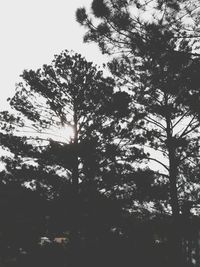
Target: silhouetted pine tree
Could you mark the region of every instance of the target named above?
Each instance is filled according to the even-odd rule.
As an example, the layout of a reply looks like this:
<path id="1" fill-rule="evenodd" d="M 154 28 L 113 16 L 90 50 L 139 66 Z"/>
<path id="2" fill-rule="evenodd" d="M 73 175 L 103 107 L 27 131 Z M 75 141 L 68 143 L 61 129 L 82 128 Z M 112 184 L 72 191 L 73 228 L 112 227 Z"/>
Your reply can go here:
<path id="1" fill-rule="evenodd" d="M 81 191 L 87 190 L 89 199 L 93 202 L 89 196 L 102 189 L 111 191 L 121 176 L 123 164 L 115 162 L 115 157 L 122 157 L 119 137 L 123 130 L 120 126 L 122 118 L 129 115 L 129 108 L 130 98 L 126 92 L 114 91 L 115 83 L 111 77 L 104 77 L 103 72 L 91 63 L 86 61 L 81 55 L 64 51 L 53 60 L 52 64 L 44 66 L 36 71 L 26 69 L 21 76 L 22 80 L 17 86 L 15 95 L 10 100 L 11 107 L 19 113 L 12 115 L 7 112 L 1 112 L 1 130 L 0 143 L 12 154 L 1 158 L 6 165 L 6 171 L 2 171 L 2 180 L 6 183 L 10 180 L 22 185 L 27 185 L 44 197 L 48 198 L 52 203 L 61 197 L 66 188 L 68 204 L 63 219 L 67 215 L 70 223 L 58 222 L 63 216 L 58 216 L 56 225 L 64 230 L 63 224 L 66 223 L 66 228 L 70 228 L 74 254 L 78 249 L 81 224 L 81 201 L 85 201 L 80 195 Z M 64 128 L 66 133 L 71 130 L 71 135 L 62 137 L 60 133 Z M 61 200 L 61 208 L 64 212 L 64 206 Z M 52 215 L 55 219 L 56 210 Z M 54 226 L 53 231 L 57 232 Z"/>
<path id="2" fill-rule="evenodd" d="M 78 8 L 76 15 L 76 20 L 88 30 L 84 37 L 84 42 L 97 42 L 102 52 L 111 55 L 111 60 L 108 66 L 120 86 L 126 89 L 132 98 L 132 115 L 127 119 L 126 128 L 133 132 L 138 138 L 138 143 L 150 147 L 150 154 L 145 156 L 146 160 L 154 161 L 159 164 L 164 172 L 163 175 L 169 180 L 169 189 L 170 203 L 177 231 L 181 200 L 190 199 L 196 200 L 198 194 L 199 168 L 200 164 L 199 159 L 199 124 L 198 114 L 194 112 L 194 103 L 192 108 L 191 102 L 196 96 L 198 104 L 199 96 L 198 88 L 200 81 L 198 74 L 200 70 L 200 61 L 198 51 L 199 44 L 198 39 L 199 16 L 198 15 L 199 1 L 164 1 L 154 0 L 150 1 L 94 0 L 91 6 L 92 13 L 88 14 L 84 8 Z M 189 96 L 193 94 L 193 99 Z"/>

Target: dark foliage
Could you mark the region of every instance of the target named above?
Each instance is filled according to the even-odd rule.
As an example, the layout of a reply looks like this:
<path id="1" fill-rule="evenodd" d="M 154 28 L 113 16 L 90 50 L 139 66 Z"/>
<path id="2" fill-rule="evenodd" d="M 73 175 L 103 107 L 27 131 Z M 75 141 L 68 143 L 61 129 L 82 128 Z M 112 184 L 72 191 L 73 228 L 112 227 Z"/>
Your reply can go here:
<path id="1" fill-rule="evenodd" d="M 199 129 L 199 79 L 196 74 L 199 73 L 200 62 L 198 53 L 199 47 L 199 15 L 198 11 L 199 1 L 160 1 L 156 0 L 148 1 L 109 1 L 102 1 L 103 5 L 109 12 L 105 13 L 99 8 L 101 15 L 98 14 L 97 1 L 93 1 L 91 15 L 83 8 L 76 12 L 85 12 L 88 16 L 80 22 L 87 30 L 84 37 L 84 41 L 96 42 L 102 51 L 112 56 L 108 66 L 120 87 L 126 88 L 132 99 L 131 111 L 126 126 L 129 132 L 134 132 L 135 144 L 138 140 L 138 147 L 147 147 L 143 152 L 150 151 L 140 156 L 145 160 L 158 163 L 161 167 L 160 178 L 155 179 L 155 184 L 161 184 L 164 189 L 159 197 L 168 197 L 168 204 L 170 204 L 173 217 L 172 237 L 170 242 L 175 251 L 173 257 L 175 266 L 180 266 L 180 251 L 179 246 L 181 237 L 177 235 L 182 203 L 192 200 L 193 205 L 198 203 L 199 185 Z M 150 183 L 140 185 L 137 180 L 138 191 L 144 196 L 145 188 L 149 188 L 146 194 L 146 199 L 150 198 Z M 131 162 L 127 152 L 125 162 Z M 161 200 L 158 205 L 163 204 Z"/>
<path id="2" fill-rule="evenodd" d="M 185 1 L 135 0 L 131 1 L 93 0 L 90 14 L 83 8 L 77 10 L 77 21 L 88 29 L 83 40 L 96 42 L 104 53 L 112 55 L 112 59 L 107 65 L 113 77 L 106 77 L 100 69 L 84 59 L 81 55 L 64 51 L 60 55 L 56 55 L 52 63 L 37 70 L 25 70 L 21 76 L 22 80 L 17 86 L 15 95 L 9 101 L 16 114 L 1 112 L 1 124 L 0 143 L 8 155 L 1 158 L 5 166 L 0 178 L 0 205 L 2 218 L 0 222 L 0 265 L 7 267 L 12 266 L 89 266 L 133 266 L 144 267 L 148 265 L 158 267 L 199 265 L 199 242 L 198 237 L 200 222 L 196 215 L 199 201 L 199 107 L 199 76 L 200 64 L 198 52 L 198 2 Z M 161 168 L 157 171 L 152 162 L 159 164 Z M 65 130 L 64 137 L 59 133 Z"/>

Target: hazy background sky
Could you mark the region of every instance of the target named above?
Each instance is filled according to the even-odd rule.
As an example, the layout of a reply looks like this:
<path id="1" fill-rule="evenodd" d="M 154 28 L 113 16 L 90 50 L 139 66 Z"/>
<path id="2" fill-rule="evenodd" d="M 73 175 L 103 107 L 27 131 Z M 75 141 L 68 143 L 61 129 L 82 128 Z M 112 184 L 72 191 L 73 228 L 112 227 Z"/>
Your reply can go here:
<path id="1" fill-rule="evenodd" d="M 1 101 L 0 110 L 6 109 L 8 106 L 6 99 L 14 94 L 15 87 L 15 83 L 19 81 L 19 76 L 24 69 L 37 69 L 46 63 L 50 63 L 54 55 L 60 53 L 63 49 L 73 50 L 80 53 L 88 59 L 98 64 L 104 63 L 104 59 L 99 51 L 97 45 L 93 44 L 83 44 L 82 40 L 85 30 L 75 21 L 75 12 L 78 7 L 86 6 L 88 9 L 92 0 L 7 0 L 0 0 L 0 85 Z"/>

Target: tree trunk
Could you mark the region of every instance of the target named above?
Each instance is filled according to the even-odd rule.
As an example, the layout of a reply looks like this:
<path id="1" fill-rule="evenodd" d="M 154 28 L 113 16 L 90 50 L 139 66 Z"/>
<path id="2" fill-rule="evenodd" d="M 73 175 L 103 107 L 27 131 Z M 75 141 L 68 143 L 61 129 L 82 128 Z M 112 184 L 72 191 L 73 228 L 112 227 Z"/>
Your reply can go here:
<path id="1" fill-rule="evenodd" d="M 71 213 L 72 218 L 71 239 L 71 266 L 77 266 L 78 262 L 76 261 L 80 258 L 78 257 L 79 251 L 79 233 L 78 235 L 79 229 L 79 179 L 78 158 L 78 136 L 77 123 L 77 119 L 76 112 L 74 112 L 74 132 L 73 149 L 73 153 L 72 158 L 73 156 L 72 176 L 71 182 L 72 186 L 72 215 Z"/>
<path id="2" fill-rule="evenodd" d="M 181 263 L 181 237 L 179 231 L 179 219 L 180 211 L 178 199 L 177 184 L 178 166 L 176 158 L 176 148 L 174 142 L 171 124 L 171 117 L 169 112 L 167 112 L 167 95 L 165 99 L 166 109 L 166 131 L 167 137 L 166 142 L 168 150 L 169 167 L 169 171 L 170 193 L 170 202 L 172 210 L 172 221 L 170 237 L 170 248 L 171 266 L 179 266 Z"/>
<path id="3" fill-rule="evenodd" d="M 176 220 L 179 215 L 179 205 L 178 200 L 177 185 L 178 165 L 177 167 L 176 154 L 175 156 L 176 150 L 173 137 L 173 130 L 171 126 L 172 122 L 171 123 L 171 118 L 170 111 L 168 111 L 168 97 L 169 96 L 165 95 L 165 99 L 166 117 L 166 133 L 167 137 L 166 142 L 168 151 L 169 167 L 169 171 L 170 191 L 170 199 L 172 211 L 172 214 L 175 220 Z"/>
<path id="4" fill-rule="evenodd" d="M 173 217 L 172 221 L 171 230 L 170 243 L 171 251 L 170 255 L 172 261 L 171 266 L 179 266 L 181 263 L 181 236 L 179 230 L 179 215 L 180 211 L 179 207 L 177 189 L 177 183 L 176 185 L 177 179 L 177 167 L 174 148 L 172 146 L 172 142 L 171 145 L 169 140 L 169 145 L 168 149 L 169 155 L 169 171 L 170 191 L 170 197 L 172 212 L 172 217 Z"/>
<path id="5" fill-rule="evenodd" d="M 177 175 L 178 173 L 176 160 L 175 153 L 172 142 L 169 140 L 168 150 L 169 156 L 169 172 L 170 190 L 170 198 L 172 210 L 172 214 L 175 220 L 177 220 L 179 216 L 180 211 L 179 206 L 178 200 L 177 183 Z"/>

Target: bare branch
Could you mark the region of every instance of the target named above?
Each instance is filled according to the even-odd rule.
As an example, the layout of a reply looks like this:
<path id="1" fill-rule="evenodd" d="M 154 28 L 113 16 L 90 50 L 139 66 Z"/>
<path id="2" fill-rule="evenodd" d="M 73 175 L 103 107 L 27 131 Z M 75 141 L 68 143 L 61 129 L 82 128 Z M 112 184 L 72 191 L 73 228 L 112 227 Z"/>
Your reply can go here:
<path id="1" fill-rule="evenodd" d="M 179 138 L 183 138 L 181 137 L 185 136 L 190 133 L 196 129 L 200 126 L 200 122 L 198 122 L 193 128 L 192 126 L 190 130 L 187 129 L 192 125 L 192 121 L 195 119 L 193 118 L 187 126 L 183 132 L 180 136 Z"/>
<path id="2" fill-rule="evenodd" d="M 165 164 L 158 160 L 154 158 L 148 157 L 146 159 L 154 161 L 158 163 L 164 167 L 168 172 L 169 170 L 169 169 Z"/>
<path id="3" fill-rule="evenodd" d="M 162 124 L 152 118 L 151 118 L 147 116 L 147 117 L 144 118 L 145 121 L 146 119 L 146 121 L 155 125 L 161 129 L 165 131 L 166 129 Z"/>
<path id="4" fill-rule="evenodd" d="M 172 124 L 172 129 L 176 127 L 176 125 L 178 125 L 180 121 L 184 118 L 185 118 L 185 117 L 189 112 L 190 111 L 186 111 L 179 119 L 173 126 Z"/>

